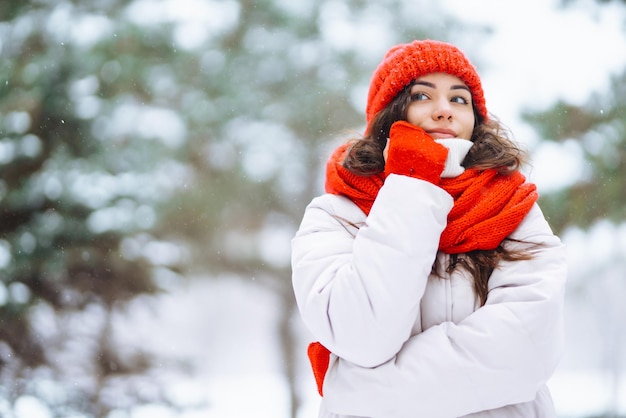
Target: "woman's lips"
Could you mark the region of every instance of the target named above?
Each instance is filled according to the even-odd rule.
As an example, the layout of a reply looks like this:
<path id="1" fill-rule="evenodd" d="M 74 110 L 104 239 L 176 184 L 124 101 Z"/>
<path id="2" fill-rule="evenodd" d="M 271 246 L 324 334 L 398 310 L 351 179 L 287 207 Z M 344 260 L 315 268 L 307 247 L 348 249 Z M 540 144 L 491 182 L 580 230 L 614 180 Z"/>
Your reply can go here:
<path id="1" fill-rule="evenodd" d="M 452 138 L 456 138 L 456 134 L 454 131 L 446 129 L 436 129 L 432 130 L 427 130 L 426 132 L 431 136 L 436 139 Z"/>

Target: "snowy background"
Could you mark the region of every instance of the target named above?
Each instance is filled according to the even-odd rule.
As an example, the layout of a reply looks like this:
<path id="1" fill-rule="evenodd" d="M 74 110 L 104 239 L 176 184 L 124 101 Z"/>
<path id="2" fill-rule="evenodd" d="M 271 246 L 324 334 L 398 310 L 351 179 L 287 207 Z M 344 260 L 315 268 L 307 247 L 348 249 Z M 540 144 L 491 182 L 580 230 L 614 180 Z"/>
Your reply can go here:
<path id="1" fill-rule="evenodd" d="M 582 105 L 591 92 L 608 88 L 608 77 L 626 66 L 626 38 L 623 31 L 623 8 L 606 6 L 593 14 L 584 1 L 566 10 L 557 9 L 555 0 L 528 0 L 523 2 L 444 0 L 440 5 L 465 22 L 494 25 L 494 33 L 477 49 L 473 38 L 459 39 L 456 43 L 463 49 L 475 51 L 483 69 L 483 81 L 489 109 L 510 127 L 518 140 L 532 150 L 532 169 L 529 173 L 530 179 L 538 184 L 540 191 L 548 191 L 575 182 L 582 171 L 580 155 L 577 148 L 567 144 L 539 144 L 539 137 L 518 117 L 522 109 L 544 109 L 560 98 Z M 165 356 L 184 356 L 193 365 L 194 377 L 187 380 L 172 379 L 166 390 L 170 398 L 198 408 L 190 412 L 176 414 L 165 408 L 147 405 L 136 410 L 132 418 L 245 418 L 287 418 L 288 394 L 276 343 L 277 301 L 271 291 L 225 277 L 209 280 L 191 280 L 171 293 L 157 298 L 139 298 L 131 306 L 132 320 L 121 323 L 124 332 L 135 340 L 139 339 Z M 572 274 L 567 304 L 568 336 L 567 352 L 559 369 L 550 382 L 558 412 L 562 418 L 573 418 L 599 414 L 612 409 L 626 415 L 626 381 L 619 371 L 624 368 L 626 321 L 617 310 L 626 291 L 623 277 L 619 277 L 626 255 L 626 227 L 616 228 L 600 223 L 586 233 L 572 229 L 562 237 L 568 246 Z M 305 359 L 304 345 L 311 339 L 295 317 L 294 326 L 302 328 L 301 395 L 304 402 L 299 418 L 316 418 L 319 399 Z M 30 418 L 48 418 L 47 411 L 33 398 L 24 397 L 18 404 L 19 415 Z M 604 270 L 592 287 L 580 281 L 600 265 L 615 266 Z M 275 249 L 281 256 L 289 258 L 288 241 Z M 180 42 L 194 42 L 194 31 L 180 34 Z"/>
<path id="2" fill-rule="evenodd" d="M 626 39 L 623 33 L 623 8 L 605 6 L 600 13 L 593 13 L 583 5 L 564 10 L 556 9 L 556 1 L 532 0 L 521 2 L 447 0 L 441 4 L 464 21 L 494 25 L 495 31 L 479 49 L 470 44 L 472 39 L 459 39 L 456 44 L 476 52 L 484 68 L 483 81 L 489 109 L 507 124 L 520 142 L 524 142 L 533 152 L 531 178 L 544 192 L 574 182 L 581 171 L 581 162 L 576 148 L 555 144 L 539 144 L 536 135 L 518 116 L 522 109 L 545 109 L 559 98 L 581 105 L 593 91 L 607 89 L 609 75 L 626 66 Z M 186 288 L 152 302 L 138 301 L 134 324 L 128 324 L 129 330 L 143 330 L 142 335 L 166 353 L 182 352 L 198 363 L 197 380 L 172 384 L 172 394 L 199 404 L 207 400 L 207 406 L 179 417 L 231 418 L 287 418 L 287 393 L 276 348 L 276 316 L 274 296 L 260 287 L 256 288 L 226 279 L 209 281 L 190 281 Z M 614 369 L 620 365 L 606 363 L 613 350 L 625 345 L 620 336 L 626 332 L 626 324 L 612 307 L 620 304 L 618 294 L 626 294 L 626 289 L 616 287 L 622 277 L 613 277 L 609 270 L 592 289 L 581 296 L 579 278 L 609 260 L 626 258 L 626 228 L 615 229 L 600 223 L 587 234 L 572 230 L 563 237 L 568 246 L 572 274 L 567 308 L 568 322 L 568 346 L 561 366 L 550 382 L 558 412 L 562 418 L 579 417 L 602 413 L 612 408 L 626 415 L 626 382 Z M 319 400 L 302 351 L 302 377 L 301 390 L 304 402 L 300 418 L 316 418 Z M 171 418 L 171 412 L 153 407 L 144 407 L 135 417 Z M 303 348 L 309 338 L 303 330 Z"/>

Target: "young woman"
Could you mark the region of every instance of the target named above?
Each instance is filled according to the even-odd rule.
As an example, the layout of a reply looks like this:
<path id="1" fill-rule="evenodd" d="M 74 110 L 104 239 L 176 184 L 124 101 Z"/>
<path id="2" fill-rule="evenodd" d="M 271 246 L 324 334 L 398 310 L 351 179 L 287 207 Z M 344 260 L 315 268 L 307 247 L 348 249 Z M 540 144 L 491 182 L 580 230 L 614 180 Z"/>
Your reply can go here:
<path id="1" fill-rule="evenodd" d="M 303 320 L 318 341 L 310 345 L 308 352 L 322 399 L 320 417 L 420 418 L 487 417 L 556 417 L 546 382 L 558 363 L 563 343 L 563 301 L 566 271 L 564 247 L 551 230 L 536 202 L 537 190 L 519 171 L 524 154 L 507 136 L 502 126 L 488 114 L 478 73 L 462 52 L 450 44 L 428 40 L 393 46 L 372 76 L 366 111 L 367 128 L 364 136 L 339 147 L 327 162 L 326 193 L 310 202 L 292 245 L 293 286 Z"/>

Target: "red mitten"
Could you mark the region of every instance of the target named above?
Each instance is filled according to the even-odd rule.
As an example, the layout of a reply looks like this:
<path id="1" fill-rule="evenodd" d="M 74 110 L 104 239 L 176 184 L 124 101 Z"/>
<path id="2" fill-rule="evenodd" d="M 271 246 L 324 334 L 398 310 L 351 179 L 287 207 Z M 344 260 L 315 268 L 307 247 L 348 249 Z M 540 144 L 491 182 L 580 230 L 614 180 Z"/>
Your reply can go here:
<path id="1" fill-rule="evenodd" d="M 328 349 L 318 342 L 314 342 L 309 344 L 307 352 L 312 368 L 314 376 L 320 396 L 323 396 L 323 384 L 326 372 L 329 366 L 330 356 L 331 353 Z"/>
<path id="2" fill-rule="evenodd" d="M 417 178 L 428 181 L 436 185 L 440 184 L 440 177 L 445 167 L 448 149 L 442 145 L 438 143 L 421 128 L 404 121 L 397 121 L 391 126 L 385 171 L 386 175 L 393 173 Z"/>

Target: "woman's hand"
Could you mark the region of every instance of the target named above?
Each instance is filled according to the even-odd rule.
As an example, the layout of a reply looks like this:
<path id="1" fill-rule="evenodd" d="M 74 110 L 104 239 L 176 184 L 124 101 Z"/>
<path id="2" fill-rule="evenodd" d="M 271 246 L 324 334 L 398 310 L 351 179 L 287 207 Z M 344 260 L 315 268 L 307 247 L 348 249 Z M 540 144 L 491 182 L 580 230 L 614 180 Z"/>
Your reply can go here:
<path id="1" fill-rule="evenodd" d="M 390 137 L 383 153 L 386 161 L 385 174 L 398 174 L 421 179 L 439 185 L 441 175 L 444 170 L 448 153 L 448 149 L 437 142 L 421 128 L 404 121 L 398 121 L 393 124 L 390 130 Z"/>

